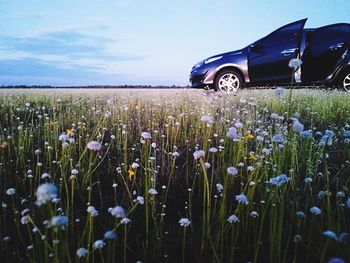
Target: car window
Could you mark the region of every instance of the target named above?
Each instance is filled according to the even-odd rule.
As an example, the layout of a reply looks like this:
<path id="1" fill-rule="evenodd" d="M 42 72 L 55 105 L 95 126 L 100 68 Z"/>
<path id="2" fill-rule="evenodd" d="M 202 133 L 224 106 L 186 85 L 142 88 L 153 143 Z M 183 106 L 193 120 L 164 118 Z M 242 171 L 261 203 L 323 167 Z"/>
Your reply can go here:
<path id="1" fill-rule="evenodd" d="M 290 41 L 292 43 L 296 41 L 298 37 L 298 32 L 296 32 L 292 30 L 282 30 L 284 31 L 279 31 L 257 42 L 258 45 L 265 46 L 273 47 L 274 46 L 280 45 L 282 40 L 284 41 L 282 42 L 288 42 Z"/>
<path id="2" fill-rule="evenodd" d="M 273 47 L 274 46 L 280 45 L 282 40 L 285 43 L 292 42 L 290 43 L 295 43 L 296 39 L 298 41 L 299 36 L 301 27 L 299 21 L 298 23 L 294 23 L 290 25 L 287 25 L 279 29 L 278 29 L 265 37 L 261 39 L 254 43 L 256 44 L 264 47 L 265 46 Z"/>
<path id="3" fill-rule="evenodd" d="M 330 41 L 339 37 L 340 35 L 340 30 L 339 32 L 340 26 L 333 26 L 331 27 L 326 27 L 315 30 L 311 35 L 310 42 L 311 45 L 321 45 L 326 42 Z"/>

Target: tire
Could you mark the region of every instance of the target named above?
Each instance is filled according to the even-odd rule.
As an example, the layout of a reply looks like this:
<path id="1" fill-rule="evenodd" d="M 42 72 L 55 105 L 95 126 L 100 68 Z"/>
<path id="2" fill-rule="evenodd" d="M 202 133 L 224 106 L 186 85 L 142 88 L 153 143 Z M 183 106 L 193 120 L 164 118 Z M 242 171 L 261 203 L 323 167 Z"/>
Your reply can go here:
<path id="1" fill-rule="evenodd" d="M 350 69 L 348 69 L 341 75 L 339 83 L 340 85 L 345 91 L 350 92 Z"/>
<path id="2" fill-rule="evenodd" d="M 238 90 L 242 88 L 243 84 L 243 79 L 240 73 L 235 70 L 230 69 L 226 69 L 218 73 L 216 77 L 215 76 L 214 86 L 214 90 L 226 93 L 237 93 Z"/>

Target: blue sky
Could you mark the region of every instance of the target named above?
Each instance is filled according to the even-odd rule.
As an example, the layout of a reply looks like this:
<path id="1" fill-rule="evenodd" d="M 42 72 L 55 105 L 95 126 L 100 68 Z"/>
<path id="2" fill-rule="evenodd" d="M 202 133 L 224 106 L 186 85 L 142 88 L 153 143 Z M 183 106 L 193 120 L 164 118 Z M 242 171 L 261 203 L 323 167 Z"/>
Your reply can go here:
<path id="1" fill-rule="evenodd" d="M 307 27 L 315 27 L 338 22 L 350 22 L 350 0 L 295 0 L 291 1 L 263 0 L 176 0 L 172 1 L 158 0 L 29 0 L 0 0 L 0 85 L 53 85 L 57 86 L 74 85 L 189 85 L 188 77 L 191 67 L 200 60 L 212 55 L 241 48 L 258 39 L 284 24 L 308 17 Z"/>

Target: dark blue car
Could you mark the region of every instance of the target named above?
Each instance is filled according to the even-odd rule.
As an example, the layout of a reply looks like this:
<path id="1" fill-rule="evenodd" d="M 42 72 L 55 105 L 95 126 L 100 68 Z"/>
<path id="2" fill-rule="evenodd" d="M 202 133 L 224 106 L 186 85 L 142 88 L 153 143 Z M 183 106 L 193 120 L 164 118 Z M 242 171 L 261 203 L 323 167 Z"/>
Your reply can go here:
<path id="1" fill-rule="evenodd" d="M 190 76 L 190 81 L 193 87 L 210 87 L 217 91 L 231 92 L 235 92 L 244 86 L 265 85 L 288 85 L 291 81 L 293 76 L 293 81 L 302 85 L 330 85 L 343 87 L 346 91 L 350 91 L 350 24 L 344 23 L 334 24 L 312 29 L 305 29 L 304 26 L 307 19 L 303 19 L 284 26 L 276 30 L 265 37 L 240 50 L 225 53 L 216 55 L 199 62 L 193 66 Z M 291 59 L 300 59 L 302 62 L 301 66 L 297 71 L 288 66 Z"/>

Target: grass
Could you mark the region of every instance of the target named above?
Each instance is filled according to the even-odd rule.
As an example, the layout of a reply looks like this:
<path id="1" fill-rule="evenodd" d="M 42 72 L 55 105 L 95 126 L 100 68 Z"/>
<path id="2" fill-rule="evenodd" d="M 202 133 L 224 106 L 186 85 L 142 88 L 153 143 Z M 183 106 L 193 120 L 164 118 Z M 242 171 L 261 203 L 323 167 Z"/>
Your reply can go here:
<path id="1" fill-rule="evenodd" d="M 129 90 L 63 90 L 32 91 L 2 90 L 0 97 L 0 184 L 2 205 L 0 211 L 1 258 L 5 262 L 188 262 L 326 262 L 333 258 L 350 259 L 349 234 L 350 201 L 349 197 L 350 151 L 350 95 L 339 91 L 295 90 L 290 104 L 288 94 L 277 96 L 273 90 L 258 90 L 242 91 L 236 96 L 224 96 L 217 93 L 194 90 L 139 91 Z M 37 189 L 40 185 L 45 189 L 44 193 Z"/>

